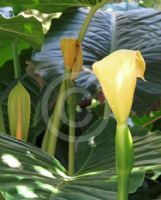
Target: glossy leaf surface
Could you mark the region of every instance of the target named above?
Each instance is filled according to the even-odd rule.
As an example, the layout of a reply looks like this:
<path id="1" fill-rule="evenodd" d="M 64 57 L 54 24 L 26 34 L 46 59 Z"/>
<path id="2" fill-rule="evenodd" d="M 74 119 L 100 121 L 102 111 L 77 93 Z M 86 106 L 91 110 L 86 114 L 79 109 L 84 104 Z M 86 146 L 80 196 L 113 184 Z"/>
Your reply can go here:
<path id="1" fill-rule="evenodd" d="M 116 199 L 116 186 L 117 180 L 115 170 L 114 144 L 115 122 L 112 118 L 109 123 L 100 119 L 92 125 L 84 135 L 87 141 L 82 142 L 78 145 L 78 149 L 76 159 L 77 172 L 74 177 L 68 177 L 65 170 L 58 161 L 40 150 L 28 144 L 21 142 L 2 134 L 0 136 L 0 174 L 1 172 L 0 181 L 0 190 L 3 191 L 7 200 L 23 199 L 27 200 L 30 194 L 30 199 L 35 199 L 72 200 L 77 199 L 84 200 L 88 199 L 92 200 L 96 200 L 100 199 L 105 200 L 112 200 Z M 144 172 L 148 169 L 160 169 L 161 162 L 160 158 L 161 154 L 160 148 L 161 138 L 161 132 L 146 132 L 146 130 L 141 128 L 136 128 L 132 130 L 134 139 L 135 149 L 135 165 L 131 179 L 130 186 L 130 192 L 134 192 L 142 183 L 144 178 Z M 97 135 L 91 138 L 91 134 L 100 124 L 106 128 Z"/>

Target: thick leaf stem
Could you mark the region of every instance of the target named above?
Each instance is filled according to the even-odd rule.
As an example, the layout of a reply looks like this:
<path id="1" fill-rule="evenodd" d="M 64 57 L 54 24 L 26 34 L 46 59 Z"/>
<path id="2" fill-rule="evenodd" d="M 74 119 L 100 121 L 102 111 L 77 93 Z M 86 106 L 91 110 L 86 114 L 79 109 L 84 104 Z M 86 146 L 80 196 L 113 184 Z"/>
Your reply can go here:
<path id="1" fill-rule="evenodd" d="M 76 97 L 75 90 L 73 82 L 69 78 L 66 82 L 66 86 L 67 94 L 68 98 L 67 99 L 68 110 L 69 124 L 69 146 L 68 163 L 68 172 L 69 176 L 73 176 L 75 170 L 74 169 L 75 151 L 75 130 L 76 112 Z"/>
<path id="2" fill-rule="evenodd" d="M 68 174 L 69 176 L 73 176 L 74 174 L 75 169 L 74 169 L 75 153 L 75 127 L 72 126 L 70 122 L 69 125 L 69 148 L 68 163 Z M 70 121 L 74 122 L 75 118 L 75 114 L 72 112 L 71 114 L 70 112 L 69 119 Z"/>
<path id="3" fill-rule="evenodd" d="M 67 99 L 68 108 L 69 114 L 69 147 L 68 164 L 68 173 L 71 177 L 74 173 L 74 164 L 75 146 L 75 127 L 76 113 L 76 109 L 75 94 L 73 93 L 74 94 L 69 95 Z M 96 4 L 95 6 L 91 7 L 91 9 L 86 18 L 79 33 L 78 40 L 82 43 L 83 40 L 88 28 L 92 18 L 96 11 L 106 3 L 108 2 L 104 0 L 104 1 L 101 2 Z M 70 89 L 71 85 L 72 82 L 69 79 L 67 82 L 67 86 L 66 88 L 67 90 Z"/>
<path id="4" fill-rule="evenodd" d="M 96 4 L 95 6 L 91 7 L 90 11 L 87 16 L 85 20 L 79 33 L 78 39 L 81 43 L 82 42 L 86 33 L 92 18 L 98 9 L 100 8 L 107 3 L 107 0 L 103 0 L 105 1 L 101 1 L 101 2 Z"/>
<path id="5" fill-rule="evenodd" d="M 63 111 L 64 107 L 65 97 L 65 81 L 63 80 L 61 84 L 59 92 L 56 103 L 53 114 L 49 120 L 48 126 L 46 131 L 45 134 L 42 145 L 42 149 L 48 153 L 50 155 L 55 155 L 56 147 L 57 143 L 57 139 L 59 132 L 59 131 L 61 124 L 61 115 Z"/>
<path id="6" fill-rule="evenodd" d="M 20 62 L 18 52 L 17 39 L 16 39 L 12 41 L 12 50 L 13 58 L 14 70 L 14 74 L 16 80 L 21 74 Z"/>
<path id="7" fill-rule="evenodd" d="M 129 181 L 129 177 L 131 173 L 133 165 L 134 156 L 133 143 L 130 131 L 126 123 L 124 124 L 118 124 L 117 126 L 115 142 L 116 148 L 116 166 L 118 177 L 118 200 L 128 200 Z"/>

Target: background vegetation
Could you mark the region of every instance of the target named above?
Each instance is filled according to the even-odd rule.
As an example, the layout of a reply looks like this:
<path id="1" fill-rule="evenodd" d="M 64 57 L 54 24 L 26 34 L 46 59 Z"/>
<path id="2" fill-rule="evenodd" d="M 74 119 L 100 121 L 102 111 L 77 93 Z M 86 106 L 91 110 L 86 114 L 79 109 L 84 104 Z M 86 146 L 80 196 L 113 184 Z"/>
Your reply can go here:
<path id="1" fill-rule="evenodd" d="M 135 163 L 130 182 L 129 199 L 159 199 L 161 184 L 161 152 L 160 148 L 161 140 L 161 128 L 160 124 L 161 114 L 160 100 L 161 94 L 161 25 L 160 0 L 152 1 L 153 0 L 135 1 L 138 5 L 138 9 L 134 10 L 118 11 L 116 16 L 109 12 L 109 7 L 105 7 L 94 15 L 82 43 L 84 60 L 83 70 L 75 81 L 78 91 L 76 115 L 76 119 L 78 126 L 76 130 L 75 159 L 75 172 L 72 178 L 68 173 L 68 148 L 69 124 L 62 121 L 60 130 L 63 134 L 63 139 L 58 137 L 57 147 L 55 157 L 50 156 L 40 149 L 49 119 L 55 107 L 61 80 L 64 72 L 64 65 L 60 48 L 60 40 L 65 37 L 72 37 L 76 38 L 89 11 L 86 7 L 97 6 L 101 1 L 93 0 L 77 0 L 63 1 L 59 0 L 37 1 L 32 0 L 26 3 L 18 0 L 6 1 L 0 1 L 0 41 L 1 50 L 0 55 L 0 132 L 5 134 L 0 134 L 0 190 L 5 200 L 31 199 L 84 200 L 88 199 L 95 200 L 99 199 L 114 200 L 117 194 L 117 180 L 115 168 L 115 157 L 114 142 L 116 122 L 106 105 L 100 86 L 92 72 L 91 67 L 94 62 L 101 59 L 105 56 L 118 49 L 140 49 L 145 59 L 147 67 L 145 77 L 147 81 L 146 86 L 139 81 L 137 85 L 132 113 L 129 119 L 129 125 L 133 134 L 135 149 Z M 30 124 L 25 120 L 24 124 L 27 131 L 27 142 L 19 141 L 9 135 L 15 136 L 13 121 L 18 118 L 18 104 L 14 104 L 12 113 L 8 114 L 8 100 L 10 92 L 20 81 L 24 88 L 15 94 L 21 94 L 25 87 L 31 99 Z M 85 125 L 79 124 L 87 116 L 92 119 Z M 24 108 L 30 105 L 30 101 L 25 101 L 22 107 Z M 54 86 L 56 78 L 60 78 L 58 84 Z M 64 111 L 69 112 L 66 104 Z M 147 9 L 149 6 L 158 10 Z M 83 88 L 83 95 L 78 92 Z M 30 115 L 25 112 L 24 112 L 25 117 Z M 22 100 L 25 95 L 21 95 Z M 4 8 L 8 6 L 13 8 Z"/>

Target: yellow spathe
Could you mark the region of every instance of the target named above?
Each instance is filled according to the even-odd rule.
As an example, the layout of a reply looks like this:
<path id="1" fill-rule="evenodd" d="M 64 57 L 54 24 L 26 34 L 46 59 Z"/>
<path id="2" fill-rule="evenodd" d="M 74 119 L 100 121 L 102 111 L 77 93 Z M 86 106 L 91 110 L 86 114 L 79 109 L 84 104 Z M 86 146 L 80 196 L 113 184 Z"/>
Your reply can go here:
<path id="1" fill-rule="evenodd" d="M 71 71 L 71 79 L 74 80 L 79 74 L 81 70 L 83 65 L 83 61 L 82 48 L 81 44 L 78 39 L 72 38 L 63 38 L 61 41 L 60 45 L 64 60 L 65 67 L 69 70 Z"/>
<path id="2" fill-rule="evenodd" d="M 62 39 L 60 44 L 62 53 L 63 54 L 65 67 L 67 67 L 67 69 L 71 70 L 75 62 L 75 60 L 77 56 L 76 53 L 77 55 L 77 40 L 73 38 L 66 38 Z"/>
<path id="3" fill-rule="evenodd" d="M 144 60 L 140 52 L 139 51 L 127 50 L 118 50 L 106 57 L 100 61 L 96 62 L 93 66 L 93 70 L 101 85 L 106 98 L 113 112 L 118 123 L 124 123 L 127 121 L 132 105 L 135 87 L 136 87 L 136 82 L 137 78 L 140 78 L 144 80 L 145 64 Z"/>

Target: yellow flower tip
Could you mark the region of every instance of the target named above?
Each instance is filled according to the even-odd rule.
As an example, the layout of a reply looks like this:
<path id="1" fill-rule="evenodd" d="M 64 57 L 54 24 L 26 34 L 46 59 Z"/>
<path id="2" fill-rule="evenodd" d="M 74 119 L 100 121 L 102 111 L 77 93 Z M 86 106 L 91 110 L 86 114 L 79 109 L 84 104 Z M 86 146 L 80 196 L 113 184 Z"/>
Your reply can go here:
<path id="1" fill-rule="evenodd" d="M 74 64 L 76 56 L 76 48 L 77 40 L 73 38 L 65 38 L 61 40 L 60 45 L 62 53 L 63 54 L 65 67 L 70 70 L 71 70 Z"/>
<path id="2" fill-rule="evenodd" d="M 136 79 L 141 77 L 144 81 L 145 64 L 144 60 L 139 51 L 125 50 L 119 50 L 114 52 L 100 61 L 96 62 L 93 66 L 93 70 L 101 85 L 106 98 L 115 116 L 118 123 L 125 123 L 127 120 L 131 109 L 134 93 L 134 92 L 136 85 Z"/>
<path id="3" fill-rule="evenodd" d="M 81 44 L 77 39 L 71 38 L 63 38 L 60 43 L 62 54 L 63 54 L 65 67 L 69 70 L 72 71 L 71 78 L 73 80 L 77 77 L 81 70 L 83 65 L 83 59 L 82 48 Z"/>
<path id="4" fill-rule="evenodd" d="M 145 77 L 144 79 L 145 67 L 145 62 L 140 52 L 141 51 L 136 51 L 136 63 L 137 77 L 140 78 L 146 82 Z"/>

